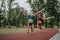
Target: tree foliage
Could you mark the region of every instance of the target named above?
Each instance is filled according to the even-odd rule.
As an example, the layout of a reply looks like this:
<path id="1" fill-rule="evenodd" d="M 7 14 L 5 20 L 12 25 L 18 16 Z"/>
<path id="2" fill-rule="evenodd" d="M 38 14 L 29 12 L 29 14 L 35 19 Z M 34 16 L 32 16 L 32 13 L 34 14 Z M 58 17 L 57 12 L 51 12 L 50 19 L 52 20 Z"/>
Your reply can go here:
<path id="1" fill-rule="evenodd" d="M 35 10 L 39 9 L 40 11 L 43 7 L 47 13 L 47 18 L 49 16 L 50 17 L 54 16 L 55 18 L 48 21 L 47 23 L 47 20 L 45 24 L 47 24 L 44 26 L 48 27 L 46 26 L 49 25 L 48 26 L 53 28 L 53 25 L 56 20 L 58 22 L 56 22 L 58 25 L 59 21 L 59 16 L 58 9 L 60 8 L 58 4 L 59 4 L 58 0 L 46 0 L 46 4 L 44 0 L 28 0 L 28 2 L 31 6 L 33 12 L 35 12 Z M 50 23 L 48 23 L 48 22 L 49 22 Z"/>

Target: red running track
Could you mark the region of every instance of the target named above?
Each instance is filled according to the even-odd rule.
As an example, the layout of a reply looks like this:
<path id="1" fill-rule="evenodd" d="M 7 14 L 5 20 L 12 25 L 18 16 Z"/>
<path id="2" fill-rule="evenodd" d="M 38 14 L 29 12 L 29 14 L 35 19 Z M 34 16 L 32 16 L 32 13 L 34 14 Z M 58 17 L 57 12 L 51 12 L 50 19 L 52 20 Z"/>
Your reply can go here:
<path id="1" fill-rule="evenodd" d="M 20 33 L 8 34 L 1 34 L 0 36 L 0 40 L 48 40 L 58 32 L 58 30 L 50 28 L 46 28 L 46 29 L 41 30 L 37 32 L 29 33 L 31 34 L 25 33 Z"/>

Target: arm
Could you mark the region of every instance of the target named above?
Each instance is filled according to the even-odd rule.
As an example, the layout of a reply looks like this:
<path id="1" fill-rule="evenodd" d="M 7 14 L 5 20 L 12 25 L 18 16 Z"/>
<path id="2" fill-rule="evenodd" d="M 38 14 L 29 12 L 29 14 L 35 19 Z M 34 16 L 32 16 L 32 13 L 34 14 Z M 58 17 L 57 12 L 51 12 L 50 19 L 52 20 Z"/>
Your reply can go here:
<path id="1" fill-rule="evenodd" d="M 27 10 L 23 10 L 24 14 L 24 15 L 28 16 L 28 14 Z"/>
<path id="2" fill-rule="evenodd" d="M 34 16 L 36 16 L 40 13 L 41 15 L 41 13 L 43 10 L 43 9 L 39 11 L 34 14 Z"/>
<path id="3" fill-rule="evenodd" d="M 51 19 L 49 18 L 42 18 L 44 21 Z"/>
<path id="4" fill-rule="evenodd" d="M 40 13 L 42 12 L 40 11 L 37 12 L 33 15 L 36 16 Z"/>
<path id="5" fill-rule="evenodd" d="M 27 16 L 28 14 L 27 10 L 25 10 L 22 6 L 21 9 L 23 13 L 23 14 Z"/>
<path id="6" fill-rule="evenodd" d="M 55 17 L 49 17 L 47 18 L 41 18 L 46 21 L 47 20 L 49 20 Z"/>

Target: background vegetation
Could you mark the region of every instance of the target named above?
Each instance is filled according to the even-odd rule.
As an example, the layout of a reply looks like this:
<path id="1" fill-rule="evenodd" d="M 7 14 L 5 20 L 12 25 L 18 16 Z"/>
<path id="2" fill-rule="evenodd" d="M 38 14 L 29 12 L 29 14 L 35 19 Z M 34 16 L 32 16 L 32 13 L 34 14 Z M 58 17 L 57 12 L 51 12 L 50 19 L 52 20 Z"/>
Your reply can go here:
<path id="1" fill-rule="evenodd" d="M 22 28 L 27 27 L 28 23 L 28 19 L 27 16 L 23 15 L 23 11 L 22 13 L 21 8 L 19 4 L 18 3 L 14 3 L 15 0 L 6 0 L 8 1 L 4 0 L 0 0 L 1 4 L 0 5 L 0 27 L 4 27 L 7 28 L 5 27 L 10 28 L 14 28 L 12 27 L 16 28 L 20 28 L 18 27 Z M 27 0 L 27 1 L 30 5 L 32 9 L 32 12 L 35 13 L 35 10 L 39 9 L 40 10 L 44 8 L 46 13 L 46 17 L 50 17 L 54 16 L 56 18 L 49 20 L 45 21 L 45 23 L 44 23 L 46 28 L 50 27 L 53 28 L 56 26 L 58 29 L 60 25 L 60 2 L 57 0 Z M 36 28 L 37 24 L 36 26 L 37 22 L 37 17 L 35 17 L 34 20 L 34 25 Z M 16 5 L 16 7 L 14 9 L 13 6 L 14 6 Z M 6 4 L 7 1 L 8 4 Z M 7 5 L 7 9 L 6 7 Z"/>

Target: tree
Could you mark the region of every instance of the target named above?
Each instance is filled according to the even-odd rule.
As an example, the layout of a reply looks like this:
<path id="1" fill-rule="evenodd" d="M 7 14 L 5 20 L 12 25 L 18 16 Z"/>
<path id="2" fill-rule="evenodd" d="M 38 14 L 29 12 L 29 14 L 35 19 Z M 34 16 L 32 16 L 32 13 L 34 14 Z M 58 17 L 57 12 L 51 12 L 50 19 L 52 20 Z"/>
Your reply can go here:
<path id="1" fill-rule="evenodd" d="M 2 11 L 0 9 L 0 26 L 1 28 L 1 24 L 2 14 L 1 16 Z"/>
<path id="2" fill-rule="evenodd" d="M 0 13 L 3 15 L 0 18 L 3 17 L 4 19 L 3 19 L 4 20 L 2 25 L 4 26 L 4 25 L 9 25 L 9 28 L 11 28 L 11 26 L 13 27 L 13 26 L 19 27 L 20 23 L 23 27 L 27 25 L 27 21 L 28 19 L 27 19 L 27 16 L 23 15 L 23 12 L 21 11 L 21 8 L 20 5 L 18 3 L 14 3 L 15 0 L 1 0 L 0 10 L 1 9 Z M 6 7 L 7 7 L 8 10 L 6 10 Z M 15 8 L 13 6 L 16 6 Z M 2 7 L 4 10 L 2 10 Z M 4 14 L 2 14 L 2 11 Z M 7 17 L 5 17 L 6 15 Z M 7 3 L 7 4 L 4 3 Z M 6 12 L 7 12 L 7 15 Z M 1 24 L 1 21 L 0 21 Z M 8 5 L 6 6 L 6 5 Z M 2 19 L 1 20 L 2 20 Z M 1 25 L 0 25 L 1 26 Z"/>
<path id="3" fill-rule="evenodd" d="M 50 17 L 54 16 L 56 18 L 52 20 L 51 18 L 50 22 L 48 21 L 45 22 L 45 27 L 47 27 L 47 24 L 49 24 L 49 26 L 53 28 L 54 21 L 56 20 L 57 24 L 59 23 L 59 13 L 57 12 L 59 8 L 58 5 L 59 4 L 58 0 L 46 0 L 46 4 L 44 1 L 45 0 L 28 0 L 28 2 L 31 6 L 33 12 L 34 14 L 35 10 L 40 9 L 40 11 L 43 7 L 45 9 L 48 15 L 47 14 L 47 18 L 49 15 Z M 48 22 L 49 22 L 50 23 L 48 23 Z"/>
<path id="4" fill-rule="evenodd" d="M 48 15 L 53 16 L 56 18 L 59 18 L 57 17 L 58 15 L 57 10 L 58 6 L 57 8 L 58 0 L 47 0 L 46 8 Z M 53 21 L 55 20 L 51 20 L 50 23 L 50 27 L 54 28 L 53 27 Z"/>
<path id="5" fill-rule="evenodd" d="M 7 0 L 8 6 L 8 11 L 9 9 L 8 14 L 8 19 L 9 29 L 10 27 L 10 22 L 11 18 L 10 20 L 11 15 L 10 17 L 11 12 L 12 2 L 14 2 L 14 0 Z"/>
<path id="6" fill-rule="evenodd" d="M 1 24 L 0 27 L 3 26 L 4 24 L 3 24 L 4 23 L 3 20 L 5 21 L 5 15 L 6 15 L 6 11 L 5 8 L 6 8 L 5 3 L 6 0 L 0 0 L 0 2 L 1 4 L 0 4 L 0 16 L 1 16 L 0 23 Z M 3 23 L 2 23 L 3 22 Z"/>

